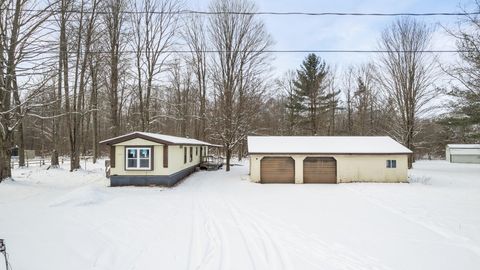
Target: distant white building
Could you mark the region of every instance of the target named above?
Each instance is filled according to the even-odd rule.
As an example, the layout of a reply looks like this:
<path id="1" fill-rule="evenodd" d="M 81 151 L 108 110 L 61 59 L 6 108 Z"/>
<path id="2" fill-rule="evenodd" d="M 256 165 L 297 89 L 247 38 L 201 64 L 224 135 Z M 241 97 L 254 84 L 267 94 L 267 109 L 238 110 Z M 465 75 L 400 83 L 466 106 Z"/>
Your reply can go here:
<path id="1" fill-rule="evenodd" d="M 448 144 L 446 148 L 446 160 L 452 163 L 480 163 L 480 144 Z"/>

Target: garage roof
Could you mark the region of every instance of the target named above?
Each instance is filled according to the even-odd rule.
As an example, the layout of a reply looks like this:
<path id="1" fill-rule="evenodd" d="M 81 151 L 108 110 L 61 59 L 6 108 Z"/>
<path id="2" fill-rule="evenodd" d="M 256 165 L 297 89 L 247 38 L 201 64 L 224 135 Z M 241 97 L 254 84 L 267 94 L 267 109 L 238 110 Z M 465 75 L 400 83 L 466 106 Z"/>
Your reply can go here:
<path id="1" fill-rule="evenodd" d="M 206 142 L 194 139 L 161 134 L 156 133 L 142 132 L 133 132 L 124 135 L 105 140 L 100 142 L 100 144 L 114 145 L 122 142 L 137 138 L 140 138 L 154 142 L 164 144 L 187 145 L 196 145 L 215 146 L 219 146 L 212 144 Z"/>
<path id="2" fill-rule="evenodd" d="M 469 149 L 480 149 L 480 144 L 449 144 L 447 146 L 450 148 Z"/>
<path id="3" fill-rule="evenodd" d="M 479 156 L 480 154 L 480 144 L 448 144 L 447 147 L 449 150 L 450 155 L 468 155 Z"/>
<path id="4" fill-rule="evenodd" d="M 277 154 L 303 154 L 307 153 L 330 154 L 409 154 L 413 152 L 388 136 L 248 136 L 248 151 L 252 154 L 268 153 Z"/>

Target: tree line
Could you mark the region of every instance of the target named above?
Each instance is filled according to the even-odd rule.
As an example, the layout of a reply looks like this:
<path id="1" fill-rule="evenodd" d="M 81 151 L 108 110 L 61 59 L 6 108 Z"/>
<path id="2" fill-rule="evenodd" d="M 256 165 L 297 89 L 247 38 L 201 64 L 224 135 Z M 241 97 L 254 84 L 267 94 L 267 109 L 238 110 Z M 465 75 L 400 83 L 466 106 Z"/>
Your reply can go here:
<path id="1" fill-rule="evenodd" d="M 433 29 L 422 21 L 406 17 L 396 20 L 381 33 L 378 43 L 382 51 L 368 63 L 353 66 L 341 71 L 336 70 L 318 55 L 308 54 L 302 63 L 292 63 L 292 70 L 275 79 L 272 69 L 272 53 L 273 39 L 267 31 L 254 2 L 247 0 L 212 0 L 208 8 L 211 14 L 180 14 L 185 7 L 181 2 L 172 0 L 60 0 L 48 2 L 32 0 L 7 0 L 0 3 L 0 180 L 11 176 L 11 149 L 18 144 L 20 165 L 25 162 L 24 149 L 33 149 L 42 155 L 51 156 L 53 166 L 58 166 L 58 155 L 69 156 L 72 171 L 80 168 L 80 155 L 92 155 L 95 161 L 103 153 L 98 144 L 101 139 L 118 136 L 131 131 L 157 132 L 206 140 L 222 145 L 228 171 L 232 156 L 242 157 L 246 154 L 246 135 L 389 135 L 414 151 L 417 157 L 434 157 L 440 155 L 446 142 L 478 142 L 479 111 L 478 64 L 478 17 L 465 17 L 461 28 L 450 30 L 461 53 L 457 64 L 443 67 L 436 55 L 428 52 L 432 45 Z M 437 86 L 436 79 L 447 74 L 455 83 Z M 448 95 L 450 99 L 438 99 L 442 95 Z"/>

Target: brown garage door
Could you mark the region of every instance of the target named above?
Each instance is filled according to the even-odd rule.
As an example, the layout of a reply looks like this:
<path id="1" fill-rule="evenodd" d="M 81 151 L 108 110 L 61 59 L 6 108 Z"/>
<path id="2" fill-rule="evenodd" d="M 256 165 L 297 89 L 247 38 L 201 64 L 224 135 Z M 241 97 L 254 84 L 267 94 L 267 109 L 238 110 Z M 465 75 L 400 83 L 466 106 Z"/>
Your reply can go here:
<path id="1" fill-rule="evenodd" d="M 294 183 L 295 173 L 295 169 L 294 160 L 290 157 L 264 157 L 261 161 L 261 183 Z"/>
<path id="2" fill-rule="evenodd" d="M 324 157 L 307 157 L 303 163 L 303 171 L 304 183 L 336 183 L 336 161 L 334 158 Z"/>

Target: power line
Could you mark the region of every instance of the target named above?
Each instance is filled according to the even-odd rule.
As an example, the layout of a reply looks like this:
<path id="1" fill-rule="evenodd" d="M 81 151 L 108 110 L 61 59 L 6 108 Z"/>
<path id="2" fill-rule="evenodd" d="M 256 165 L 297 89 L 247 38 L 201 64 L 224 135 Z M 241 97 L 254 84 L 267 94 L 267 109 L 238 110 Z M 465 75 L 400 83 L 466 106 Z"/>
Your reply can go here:
<path id="1" fill-rule="evenodd" d="M 305 12 L 289 11 L 285 12 L 269 11 L 247 12 L 226 11 L 222 12 L 208 11 L 192 10 L 184 9 L 186 10 L 166 11 L 137 11 L 127 10 L 122 12 L 126 14 L 143 14 L 147 13 L 151 14 L 168 15 L 244 15 L 248 16 L 255 15 L 292 16 L 290 15 L 297 16 L 376 16 L 387 17 L 410 16 L 424 17 L 433 16 L 463 16 L 480 15 L 480 12 L 429 12 L 419 13 L 411 12 L 389 13 L 375 13 L 353 12 Z M 61 10 L 52 10 L 30 9 L 24 9 L 23 12 L 39 12 L 46 11 L 58 14 L 62 12 Z M 66 10 L 65 13 L 80 13 L 83 11 L 77 10 Z M 96 11 L 97 14 L 107 14 L 107 11 Z M 93 12 L 84 10 L 83 13 L 87 14 Z M 13 11 L 13 9 L 9 9 L 7 10 Z"/>
<path id="2" fill-rule="evenodd" d="M 244 53 L 370 53 L 368 54 L 377 53 L 463 53 L 474 52 L 469 50 L 405 50 L 359 50 L 355 49 L 351 50 L 345 49 L 317 49 L 307 50 L 301 49 L 303 50 L 242 50 L 238 51 L 218 50 L 205 50 L 199 52 L 210 53 L 231 53 L 235 52 Z M 169 50 L 161 52 L 166 54 L 171 53 L 193 53 L 198 52 L 193 50 Z M 43 51 L 37 50 L 29 53 L 32 54 L 49 54 L 47 53 L 55 54 L 60 52 L 57 50 L 53 50 Z M 155 51 L 146 51 L 144 50 L 140 51 L 128 50 L 119 52 L 122 53 L 132 54 L 135 53 L 152 53 Z M 104 54 L 111 53 L 110 51 L 90 51 L 89 54 Z"/>
<path id="3" fill-rule="evenodd" d="M 439 12 L 417 13 L 371 13 L 349 12 L 273 12 L 269 11 L 261 12 L 219 12 L 199 11 L 187 10 L 179 13 L 188 14 L 215 15 L 231 14 L 234 15 L 291 15 L 314 16 L 455 16 L 476 15 L 480 15 L 480 12 Z"/>

